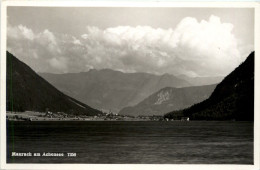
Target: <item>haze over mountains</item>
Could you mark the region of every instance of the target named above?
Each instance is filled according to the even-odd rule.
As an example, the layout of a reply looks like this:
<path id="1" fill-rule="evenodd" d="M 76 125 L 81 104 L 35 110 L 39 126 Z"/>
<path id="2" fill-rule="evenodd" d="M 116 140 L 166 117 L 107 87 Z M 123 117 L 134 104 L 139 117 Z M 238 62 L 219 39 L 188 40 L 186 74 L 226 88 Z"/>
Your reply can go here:
<path id="1" fill-rule="evenodd" d="M 187 81 L 194 86 L 198 86 L 207 85 L 216 84 L 222 81 L 224 77 L 223 76 L 207 77 L 191 77 L 184 75 L 178 75 L 177 77 L 179 78 Z"/>
<path id="2" fill-rule="evenodd" d="M 47 108 L 52 112 L 64 112 L 68 114 L 77 115 L 96 115 L 101 114 L 101 112 L 88 106 L 87 105 L 72 98 L 64 94 L 58 90 L 45 80 L 36 73 L 28 66 L 24 63 L 19 60 L 14 56 L 11 53 L 7 52 L 7 91 L 7 102 L 6 100 L 7 111 L 19 111 L 17 112 L 30 111 L 45 112 Z"/>
<path id="3" fill-rule="evenodd" d="M 137 104 L 152 94 L 166 87 L 184 87 L 193 86 L 193 84 L 188 81 L 169 74 L 159 75 L 155 75 L 147 73 L 124 73 L 119 71 L 115 71 L 110 69 L 104 69 L 100 70 L 92 69 L 87 72 L 62 74 L 38 73 L 45 79 L 57 88 L 66 94 L 95 108 L 106 111 L 112 111 L 116 113 L 125 107 L 129 106 L 133 106 Z M 216 84 L 217 80 L 212 81 L 210 77 L 210 82 L 215 82 Z M 204 78 L 206 84 L 208 78 Z"/>
<path id="4" fill-rule="evenodd" d="M 138 103 L 151 94 L 165 87 L 170 86 L 176 87 L 191 86 L 188 82 L 171 75 L 167 74 L 160 76 L 150 74 L 146 73 L 125 73 L 108 69 L 98 70 L 93 69 L 87 72 L 77 73 L 60 74 L 40 73 L 40 75 L 64 93 L 77 99 L 95 108 L 102 110 L 117 112 L 124 107 L 134 105 Z"/>
<path id="5" fill-rule="evenodd" d="M 254 52 L 252 52 L 245 61 L 227 76 L 226 76 L 222 82 L 218 84 L 210 97 L 202 102 L 185 109 L 171 112 L 165 115 L 165 119 L 166 118 L 174 119 L 183 116 L 187 116 L 194 120 L 229 120 L 233 119 L 238 120 L 246 120 L 250 121 L 254 120 Z"/>
<path id="6" fill-rule="evenodd" d="M 191 106 L 192 104 L 200 102 L 208 98 L 213 91 L 216 86 L 217 85 L 207 85 L 205 86 L 198 86 L 179 88 L 167 87 L 162 89 L 148 97 L 138 104 L 132 107 L 127 107 L 122 109 L 119 113 L 121 115 L 127 115 L 136 116 L 141 115 L 146 116 L 161 115 L 174 110 L 177 110 L 185 108 Z"/>

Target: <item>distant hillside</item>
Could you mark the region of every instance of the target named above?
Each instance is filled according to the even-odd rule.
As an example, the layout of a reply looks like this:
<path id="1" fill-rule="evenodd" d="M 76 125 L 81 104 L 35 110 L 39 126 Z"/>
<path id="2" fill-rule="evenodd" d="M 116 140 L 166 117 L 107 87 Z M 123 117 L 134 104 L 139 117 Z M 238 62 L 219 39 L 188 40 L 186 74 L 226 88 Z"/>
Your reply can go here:
<path id="1" fill-rule="evenodd" d="M 199 86 L 180 88 L 166 87 L 153 94 L 138 104 L 132 107 L 127 107 L 123 109 L 118 113 L 121 115 L 130 115 L 134 116 L 143 115 L 149 116 L 156 115 L 162 115 L 173 110 L 177 110 L 185 108 L 202 101 L 208 98 L 211 94 L 216 86 L 217 85 L 208 85 L 206 86 Z"/>
<path id="2" fill-rule="evenodd" d="M 216 88 L 210 97 L 206 100 L 200 103 L 194 105 L 189 108 L 183 110 L 170 112 L 164 116 L 167 118 L 175 118 L 183 116 L 187 116 L 194 120 L 229 120 L 233 119 L 240 120 L 254 120 L 254 52 L 252 52 L 244 62 L 232 72 L 227 76 L 224 79 Z"/>
<path id="3" fill-rule="evenodd" d="M 59 91 L 54 87 L 38 75 L 29 67 L 7 51 L 7 91 L 7 111 L 24 111 L 28 110 L 33 111 L 45 112 L 47 107 L 51 112 L 64 112 L 70 114 L 98 115 L 101 112 L 90 107 L 66 95 Z"/>
<path id="4" fill-rule="evenodd" d="M 97 70 L 93 69 L 87 72 L 77 73 L 60 74 L 40 73 L 41 76 L 57 88 L 66 94 L 75 98 L 76 99 L 85 103 L 92 107 L 96 108 L 100 110 L 112 111 L 116 113 L 123 108 L 127 106 L 132 106 L 138 103 L 153 93 L 165 87 L 179 87 L 190 86 L 190 84 L 186 81 L 178 78 L 172 75 L 166 74 L 159 76 L 151 74 L 145 73 L 125 73 L 109 69 Z"/>
<path id="5" fill-rule="evenodd" d="M 176 76 L 179 78 L 185 80 L 191 84 L 193 85 L 191 86 L 199 86 L 206 85 L 217 84 L 221 82 L 221 81 L 225 78 L 220 76 L 212 77 L 189 77 L 185 75 L 178 75 L 180 76 Z"/>

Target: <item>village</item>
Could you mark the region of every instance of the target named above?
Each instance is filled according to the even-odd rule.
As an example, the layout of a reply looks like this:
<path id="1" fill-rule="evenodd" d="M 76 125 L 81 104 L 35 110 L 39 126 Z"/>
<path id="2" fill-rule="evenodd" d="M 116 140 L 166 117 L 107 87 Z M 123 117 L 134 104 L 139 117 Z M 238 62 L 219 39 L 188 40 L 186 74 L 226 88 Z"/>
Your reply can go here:
<path id="1" fill-rule="evenodd" d="M 7 112 L 6 117 L 7 121 L 173 121 L 173 119 L 164 118 L 163 116 L 154 115 L 152 116 L 136 116 L 119 115 L 111 112 L 107 113 L 100 114 L 95 116 L 77 115 L 72 115 L 62 112 L 58 112 L 54 113 L 54 112 L 47 111 L 44 113 L 42 112 L 26 111 L 24 112 Z M 184 121 L 189 121 L 189 117 L 183 117 L 179 120 Z"/>

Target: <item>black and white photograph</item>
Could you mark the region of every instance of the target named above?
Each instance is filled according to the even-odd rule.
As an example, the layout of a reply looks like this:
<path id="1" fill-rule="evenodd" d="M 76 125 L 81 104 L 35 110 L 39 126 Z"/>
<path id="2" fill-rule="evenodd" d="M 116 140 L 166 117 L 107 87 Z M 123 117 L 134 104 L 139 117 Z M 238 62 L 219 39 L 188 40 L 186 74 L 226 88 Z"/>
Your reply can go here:
<path id="1" fill-rule="evenodd" d="M 256 16 L 254 7 L 216 7 L 134 6 L 48 6 L 6 5 L 5 36 L 4 60 L 5 70 L 5 108 L 1 107 L 1 117 L 4 109 L 5 129 L 5 146 L 3 155 L 7 165 L 46 164 L 120 164 L 201 165 L 246 165 L 255 167 L 255 114 L 256 100 L 255 91 L 255 52 L 256 48 L 255 41 Z"/>

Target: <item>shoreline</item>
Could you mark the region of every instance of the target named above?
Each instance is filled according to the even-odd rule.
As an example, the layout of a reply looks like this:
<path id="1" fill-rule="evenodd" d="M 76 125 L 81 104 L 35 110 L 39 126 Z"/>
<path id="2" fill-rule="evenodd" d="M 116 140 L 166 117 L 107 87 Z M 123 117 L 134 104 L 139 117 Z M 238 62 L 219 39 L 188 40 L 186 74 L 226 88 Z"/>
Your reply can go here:
<path id="1" fill-rule="evenodd" d="M 46 117 L 46 113 L 30 111 L 26 111 L 24 112 L 6 112 L 6 121 L 12 122 L 13 121 L 26 121 L 30 122 L 45 121 L 92 121 L 156 121 L 171 122 L 175 122 L 202 121 L 218 121 L 223 122 L 221 121 L 236 122 L 240 122 L 240 121 L 234 120 L 197 120 L 183 119 L 185 120 L 179 119 L 164 119 L 163 116 L 141 116 L 137 117 L 121 115 L 113 116 L 85 116 L 83 115 L 77 116 L 71 117 L 73 116 L 67 117 L 62 114 L 57 114 L 55 113 L 51 115 L 53 116 L 47 115 Z M 242 122 L 255 122 L 253 121 L 241 121 Z"/>
<path id="2" fill-rule="evenodd" d="M 93 116 L 77 115 L 79 116 L 74 115 L 70 115 L 63 113 L 56 113 L 48 114 L 40 112 L 28 111 L 24 111 L 26 112 L 6 112 L 6 120 L 9 121 L 163 121 L 162 116 L 157 116 L 156 118 L 152 116 L 143 116 L 137 117 L 122 115 L 109 115 Z"/>

